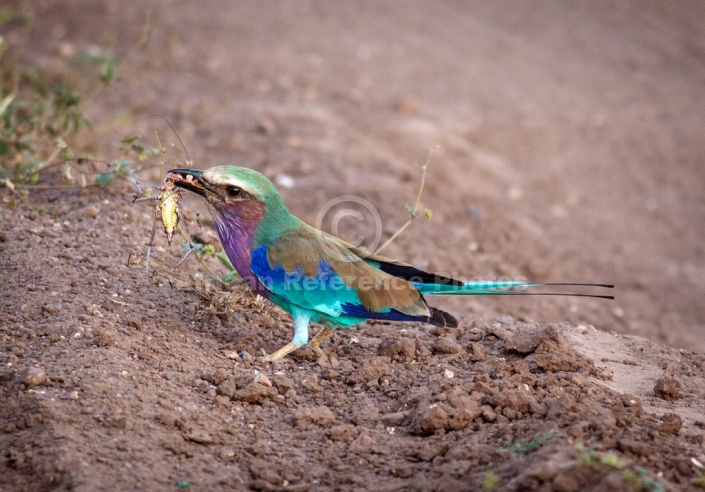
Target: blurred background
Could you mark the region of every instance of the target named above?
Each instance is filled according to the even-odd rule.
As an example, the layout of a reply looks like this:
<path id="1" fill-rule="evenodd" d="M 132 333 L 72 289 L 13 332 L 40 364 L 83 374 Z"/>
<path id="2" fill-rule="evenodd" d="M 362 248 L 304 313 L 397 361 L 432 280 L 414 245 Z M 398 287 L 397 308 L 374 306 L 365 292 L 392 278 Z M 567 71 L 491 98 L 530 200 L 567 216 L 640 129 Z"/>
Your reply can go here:
<path id="1" fill-rule="evenodd" d="M 108 160 L 117 152 L 113 144 L 136 134 L 156 146 L 155 131 L 164 142 L 177 144 L 167 155 L 167 164 L 182 165 L 187 157 L 159 113 L 175 127 L 197 169 L 231 163 L 255 168 L 278 182 L 291 211 L 313 225 L 326 203 L 343 195 L 355 195 L 375 205 L 386 238 L 405 222 L 416 195 L 423 165 L 433 149 L 421 206 L 433 212 L 430 220 L 418 219 L 384 253 L 424 268 L 473 278 L 520 277 L 539 281 L 614 282 L 616 301 L 557 298 L 484 298 L 439 300 L 436 304 L 466 320 L 503 314 L 549 322 L 580 323 L 694 350 L 705 350 L 703 297 L 705 210 L 705 3 L 698 1 L 414 1 L 182 1 L 146 3 L 92 0 L 46 1 L 30 6 L 15 1 L 14 7 L 26 10 L 31 27 L 27 36 L 5 26 L 7 39 L 24 45 L 22 63 L 41 65 L 49 78 L 73 72 L 83 53 L 105 53 L 124 61 L 111 84 L 84 105 L 94 129 L 80 133 L 72 143 Z M 377 222 L 349 217 L 337 226 L 345 239 L 376 236 Z M 159 183 L 158 167 L 139 177 Z"/>

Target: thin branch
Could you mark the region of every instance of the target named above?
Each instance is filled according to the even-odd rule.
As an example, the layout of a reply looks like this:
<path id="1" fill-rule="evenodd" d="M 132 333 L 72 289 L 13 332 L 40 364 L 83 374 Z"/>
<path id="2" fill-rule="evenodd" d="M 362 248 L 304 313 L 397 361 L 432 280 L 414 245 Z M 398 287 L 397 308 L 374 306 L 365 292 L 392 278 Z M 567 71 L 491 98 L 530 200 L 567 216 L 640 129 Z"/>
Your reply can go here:
<path id="1" fill-rule="evenodd" d="M 201 256 L 197 255 L 195 256 L 197 260 L 212 277 L 220 283 L 220 285 L 226 288 L 230 287 L 230 285 L 219 277 L 203 260 Z"/>
<path id="2" fill-rule="evenodd" d="M 161 22 L 168 5 L 172 3 L 170 0 L 161 10 L 155 21 L 152 21 L 152 16 L 156 8 L 156 3 L 148 10 L 145 16 L 145 23 L 141 37 L 138 40 L 116 66 L 112 80 L 115 80 L 122 69 L 146 43 L 152 35 L 155 29 Z M 103 83 L 95 88 L 85 99 L 84 103 L 88 102 L 98 95 L 109 83 Z"/>
<path id="3" fill-rule="evenodd" d="M 99 185 L 95 183 L 87 184 L 85 186 L 67 185 L 31 185 L 19 184 L 13 183 L 14 188 L 22 189 L 37 190 L 79 190 L 94 187 L 98 187 Z"/>
<path id="4" fill-rule="evenodd" d="M 425 183 L 425 179 L 430 162 L 433 153 L 433 149 L 430 149 L 426 163 L 421 168 L 422 173 L 419 188 L 417 194 L 415 203 L 413 208 L 410 212 L 410 216 L 408 220 L 387 240 L 373 253 L 378 254 L 385 248 L 394 241 L 397 237 L 403 233 L 406 228 L 420 216 L 418 210 Z"/>

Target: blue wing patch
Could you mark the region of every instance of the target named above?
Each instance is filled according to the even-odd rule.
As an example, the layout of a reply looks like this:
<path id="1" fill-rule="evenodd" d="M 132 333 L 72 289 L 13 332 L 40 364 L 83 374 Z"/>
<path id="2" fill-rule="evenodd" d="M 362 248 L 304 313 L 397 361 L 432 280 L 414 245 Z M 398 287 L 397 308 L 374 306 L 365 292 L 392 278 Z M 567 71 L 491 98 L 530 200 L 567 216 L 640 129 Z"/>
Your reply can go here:
<path id="1" fill-rule="evenodd" d="M 266 247 L 262 246 L 252 252 L 251 261 L 251 267 L 252 271 L 269 290 L 273 290 L 273 286 L 285 283 L 286 272 L 283 267 L 280 265 L 276 267 L 271 267 L 268 260 Z"/>
<path id="2" fill-rule="evenodd" d="M 274 295 L 272 300 L 286 308 L 283 304 L 291 304 L 315 312 L 329 320 L 347 325 L 359 323 L 359 319 L 372 319 L 394 321 L 413 321 L 430 322 L 427 316 L 405 314 L 392 308 L 377 312 L 368 310 L 362 303 L 355 289 L 346 285 L 331 265 L 323 261 L 320 262 L 315 276 L 306 276 L 299 266 L 292 272 L 287 272 L 282 265 L 270 265 L 266 247 L 262 246 L 251 253 L 251 270 Z"/>
<path id="3" fill-rule="evenodd" d="M 283 289 L 297 291 L 301 290 L 316 291 L 326 290 L 337 291 L 352 291 L 342 281 L 333 268 L 327 263 L 323 261 L 319 263 L 316 275 L 312 277 L 306 276 L 299 266 L 292 272 L 287 272 L 282 265 L 271 266 L 268 259 L 266 246 L 263 246 L 253 251 L 251 259 L 251 270 L 270 290 L 275 291 Z"/>
<path id="4" fill-rule="evenodd" d="M 368 311 L 364 306 L 358 303 L 358 304 L 345 303 L 341 306 L 343 311 L 347 315 L 361 318 L 394 321 L 419 321 L 428 322 L 429 317 L 421 316 L 416 316 L 408 315 L 394 309 L 391 309 L 379 312 Z"/>
<path id="5" fill-rule="evenodd" d="M 272 300 L 286 309 L 285 304 L 290 304 L 319 313 L 333 320 L 344 314 L 341 308 L 341 304 L 347 302 L 356 303 L 360 302 L 355 290 L 345 285 L 343 281 L 329 264 L 323 261 L 319 263 L 316 275 L 308 277 L 299 266 L 293 271 L 286 271 L 282 265 L 270 265 L 266 247 L 263 246 L 253 251 L 251 258 L 251 270 L 259 279 L 274 295 Z"/>

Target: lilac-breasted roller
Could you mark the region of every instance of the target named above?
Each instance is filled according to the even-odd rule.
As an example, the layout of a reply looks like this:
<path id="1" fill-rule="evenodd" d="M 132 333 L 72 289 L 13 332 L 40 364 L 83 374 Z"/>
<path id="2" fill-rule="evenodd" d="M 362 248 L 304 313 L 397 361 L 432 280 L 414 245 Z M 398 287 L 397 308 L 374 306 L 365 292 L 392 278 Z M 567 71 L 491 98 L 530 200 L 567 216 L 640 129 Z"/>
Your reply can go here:
<path id="1" fill-rule="evenodd" d="M 458 327 L 458 321 L 450 314 L 428 305 L 425 296 L 442 295 L 544 295 L 540 292 L 524 292 L 524 289 L 543 286 L 582 286 L 612 288 L 608 284 L 538 283 L 515 281 L 484 282 L 476 281 L 468 282 L 420 270 L 411 265 L 373 254 L 306 224 L 289 212 L 274 184 L 262 174 L 251 169 L 233 166 L 221 166 L 204 170 L 174 169 L 166 176 L 178 186 L 202 196 L 213 217 L 222 246 L 237 272 L 253 291 L 281 307 L 293 316 L 295 331 L 292 342 L 262 359 L 266 361 L 278 360 L 309 341 L 308 327 L 311 322 L 324 326 L 309 345 L 320 353 L 319 343 L 335 329 L 354 326 L 368 319 L 423 322 L 438 326 Z M 560 293 L 556 295 L 572 295 L 612 299 L 605 295 Z"/>

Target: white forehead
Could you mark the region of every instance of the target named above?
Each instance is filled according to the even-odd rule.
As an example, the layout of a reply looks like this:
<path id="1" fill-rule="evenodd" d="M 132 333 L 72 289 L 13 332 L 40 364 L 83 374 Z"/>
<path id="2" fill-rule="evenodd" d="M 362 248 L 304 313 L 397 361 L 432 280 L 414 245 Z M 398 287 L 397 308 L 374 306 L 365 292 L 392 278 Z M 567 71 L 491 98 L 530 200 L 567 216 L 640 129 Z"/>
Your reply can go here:
<path id="1" fill-rule="evenodd" d="M 203 171 L 203 178 L 210 183 L 217 185 L 232 185 L 247 189 L 248 183 L 245 182 L 237 176 L 231 174 L 227 175 L 222 172 L 220 168 L 211 168 Z"/>

